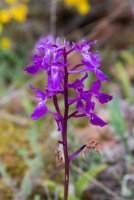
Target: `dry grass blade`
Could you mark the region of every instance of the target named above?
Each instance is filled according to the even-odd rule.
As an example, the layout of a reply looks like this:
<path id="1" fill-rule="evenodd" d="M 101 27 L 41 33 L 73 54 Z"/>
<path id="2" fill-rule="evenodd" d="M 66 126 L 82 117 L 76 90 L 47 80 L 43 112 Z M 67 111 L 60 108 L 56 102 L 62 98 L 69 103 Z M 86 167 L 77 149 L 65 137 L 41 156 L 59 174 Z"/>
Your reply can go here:
<path id="1" fill-rule="evenodd" d="M 11 121 L 11 122 L 21 126 L 29 126 L 30 125 L 30 121 L 29 118 L 23 118 L 20 116 L 11 114 L 5 111 L 0 111 L 0 118 L 1 118 L 5 120 Z"/>

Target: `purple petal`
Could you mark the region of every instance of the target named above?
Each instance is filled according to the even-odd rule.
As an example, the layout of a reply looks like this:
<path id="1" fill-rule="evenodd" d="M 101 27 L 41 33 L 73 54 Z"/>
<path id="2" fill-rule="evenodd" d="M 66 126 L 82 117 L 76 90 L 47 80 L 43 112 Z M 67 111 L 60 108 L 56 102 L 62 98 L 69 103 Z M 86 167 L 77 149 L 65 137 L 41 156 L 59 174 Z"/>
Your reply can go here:
<path id="1" fill-rule="evenodd" d="M 33 59 L 34 61 L 34 65 L 29 66 L 24 69 L 24 71 L 27 71 L 28 73 L 33 75 L 37 73 L 41 67 L 42 60 L 39 56 L 35 55 L 34 55 Z"/>
<path id="2" fill-rule="evenodd" d="M 61 81 L 59 77 L 58 77 L 55 79 L 53 79 L 50 75 L 48 78 L 48 83 L 47 90 L 50 91 L 56 91 L 57 92 L 61 90 L 61 86 L 60 85 Z"/>
<path id="3" fill-rule="evenodd" d="M 35 55 L 33 57 L 34 64 L 37 65 L 41 65 L 42 61 L 42 58 L 40 57 L 41 56 Z"/>
<path id="4" fill-rule="evenodd" d="M 110 79 L 101 71 L 97 69 L 96 68 L 95 73 L 96 75 L 99 80 L 102 81 L 106 80 L 106 81 L 110 82 Z"/>
<path id="5" fill-rule="evenodd" d="M 96 80 L 98 81 L 93 82 L 91 86 L 90 92 L 94 93 L 94 94 L 98 93 L 99 89 L 100 91 L 101 84 L 100 80 Z"/>
<path id="6" fill-rule="evenodd" d="M 59 72 L 59 68 L 56 66 L 52 66 L 51 69 L 51 75 L 52 79 L 57 79 Z"/>
<path id="7" fill-rule="evenodd" d="M 56 40 L 56 45 L 59 46 L 60 46 L 60 37 L 57 37 Z"/>
<path id="8" fill-rule="evenodd" d="M 36 74 L 39 70 L 39 67 L 38 67 L 34 65 L 30 66 L 29 66 L 25 68 L 24 67 L 24 71 L 25 71 L 30 74 L 32 75 Z"/>
<path id="9" fill-rule="evenodd" d="M 90 113 L 90 123 L 93 125 L 102 127 L 108 124 L 108 123 L 104 121 L 96 115 L 94 113 Z"/>
<path id="10" fill-rule="evenodd" d="M 86 113 L 88 113 L 94 110 L 95 107 L 95 103 L 92 101 L 88 99 L 86 101 Z"/>
<path id="11" fill-rule="evenodd" d="M 29 86 L 31 90 L 35 90 L 37 88 L 31 84 L 29 84 Z"/>
<path id="12" fill-rule="evenodd" d="M 90 55 L 84 54 L 82 59 L 82 63 L 86 66 L 88 67 L 89 71 L 93 71 L 95 68 L 94 64 Z"/>
<path id="13" fill-rule="evenodd" d="M 67 100 L 69 101 L 68 102 L 70 105 L 76 102 L 77 100 L 77 98 L 71 98 Z"/>
<path id="14" fill-rule="evenodd" d="M 77 103 L 76 108 L 79 112 L 84 113 L 85 111 L 84 105 L 82 101 L 80 99 Z"/>
<path id="15" fill-rule="evenodd" d="M 34 111 L 31 116 L 31 117 L 33 120 L 37 120 L 46 114 L 47 110 L 47 108 L 43 101 L 42 101 L 38 103 Z"/>
<path id="16" fill-rule="evenodd" d="M 98 93 L 97 96 L 98 99 L 101 104 L 107 103 L 107 102 L 111 101 L 113 97 L 110 95 L 103 93 Z"/>
<path id="17" fill-rule="evenodd" d="M 70 46 L 70 42 L 69 41 L 65 41 L 64 44 L 65 48 L 68 48 Z"/>
<path id="18" fill-rule="evenodd" d="M 88 73 L 85 73 L 84 77 L 80 80 L 83 82 L 88 78 Z"/>
<path id="19" fill-rule="evenodd" d="M 40 38 L 36 44 L 35 47 L 35 51 L 43 55 L 45 52 L 45 51 L 50 44 L 51 47 L 51 45 L 54 41 L 53 37 L 50 35 L 49 36 Z"/>
<path id="20" fill-rule="evenodd" d="M 42 100 L 46 100 L 46 96 L 44 92 L 41 91 L 43 90 L 37 89 L 35 95 L 36 97 L 42 99 Z"/>
<path id="21" fill-rule="evenodd" d="M 81 51 L 81 47 L 77 44 L 78 43 L 72 42 L 72 48 L 73 48 L 77 51 Z"/>
<path id="22" fill-rule="evenodd" d="M 46 100 L 47 96 L 46 95 L 41 89 L 37 88 L 31 84 L 29 85 L 30 89 L 35 91 L 35 95 L 38 99 L 39 98 L 43 100 Z"/>
<path id="23" fill-rule="evenodd" d="M 70 84 L 67 84 L 68 89 L 69 88 L 72 88 L 80 90 L 84 88 L 84 86 L 83 82 L 84 82 L 87 77 L 88 79 L 88 74 L 87 72 L 83 78 L 79 80 L 80 79 L 76 79 L 74 83 Z"/>
<path id="24" fill-rule="evenodd" d="M 82 90 L 83 92 L 84 87 L 83 82 L 80 80 L 76 79 L 76 80 L 73 87 L 75 90 L 81 91 Z"/>
<path id="25" fill-rule="evenodd" d="M 50 56 L 51 58 L 51 52 L 50 51 L 46 51 L 45 55 L 42 60 L 42 65 L 43 69 L 47 70 L 49 66 Z"/>
<path id="26" fill-rule="evenodd" d="M 67 84 L 67 87 L 70 88 L 74 88 L 75 87 L 75 83 L 70 83 L 72 84 Z"/>
<path id="27" fill-rule="evenodd" d="M 91 46 L 95 45 L 97 42 L 97 40 L 94 41 L 88 42 L 86 43 L 90 46 Z"/>
<path id="28" fill-rule="evenodd" d="M 89 52 L 82 54 L 83 56 L 82 60 L 83 64 L 87 66 L 89 69 L 89 71 L 94 71 L 95 69 L 100 67 L 100 63 L 102 59 L 103 58 L 99 57 L 97 50 L 96 52 L 92 53 L 94 52 Z"/>

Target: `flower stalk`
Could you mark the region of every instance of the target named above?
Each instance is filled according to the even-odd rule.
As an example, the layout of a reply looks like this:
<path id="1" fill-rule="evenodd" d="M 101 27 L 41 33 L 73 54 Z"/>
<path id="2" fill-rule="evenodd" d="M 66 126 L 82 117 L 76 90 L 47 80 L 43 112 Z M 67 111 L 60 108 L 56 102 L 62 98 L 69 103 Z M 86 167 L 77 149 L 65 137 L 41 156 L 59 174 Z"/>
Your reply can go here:
<path id="1" fill-rule="evenodd" d="M 67 86 L 68 82 L 68 74 L 67 67 L 65 67 L 64 70 L 65 75 L 64 78 L 64 108 L 65 106 L 64 115 L 62 126 L 63 124 L 63 130 L 62 134 L 63 140 L 64 145 L 63 146 L 65 162 L 65 171 L 64 180 L 65 178 L 64 183 L 64 200 L 67 200 L 68 199 L 68 195 L 69 179 L 69 163 L 68 148 L 67 133 L 67 129 L 68 115 L 68 111 L 69 107 L 68 102 L 68 90 Z M 67 64 L 67 60 L 66 49 L 64 49 L 64 55 L 63 53 L 64 59 L 64 64 Z"/>

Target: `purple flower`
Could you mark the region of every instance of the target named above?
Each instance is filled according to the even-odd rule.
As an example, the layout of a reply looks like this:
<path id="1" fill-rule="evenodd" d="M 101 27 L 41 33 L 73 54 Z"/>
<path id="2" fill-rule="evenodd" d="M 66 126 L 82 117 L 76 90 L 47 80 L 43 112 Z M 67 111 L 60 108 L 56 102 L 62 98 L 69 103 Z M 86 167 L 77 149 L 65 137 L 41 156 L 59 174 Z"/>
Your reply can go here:
<path id="1" fill-rule="evenodd" d="M 87 72 L 83 78 L 79 80 L 80 79 L 76 79 L 74 83 L 70 84 L 67 84 L 68 88 L 73 88 L 78 91 L 83 91 L 84 85 L 84 81 L 88 78 L 88 74 Z"/>
<path id="2" fill-rule="evenodd" d="M 31 84 L 29 86 L 31 90 L 35 91 L 35 96 L 40 99 L 42 100 L 46 100 L 47 98 L 46 94 L 40 89 L 35 87 Z"/>
<path id="3" fill-rule="evenodd" d="M 108 124 L 109 123 L 104 122 L 103 120 L 93 113 L 90 113 L 90 123 L 93 125 L 102 127 Z"/>
<path id="4" fill-rule="evenodd" d="M 29 66 L 24 69 L 24 71 L 25 71 L 30 74 L 33 75 L 39 72 L 40 69 L 42 65 L 42 60 L 39 56 L 35 55 L 34 54 L 33 61 L 34 61 L 34 65 Z"/>
<path id="5" fill-rule="evenodd" d="M 89 92 L 94 94 L 98 93 L 99 89 L 100 91 L 101 85 L 101 81 L 99 80 L 95 81 L 94 81 L 91 86 L 89 90 Z"/>
<path id="6" fill-rule="evenodd" d="M 103 59 L 99 56 L 99 52 L 97 51 L 93 51 L 91 50 L 91 46 L 95 45 L 96 43 L 96 41 L 92 42 L 87 42 L 84 40 L 83 40 L 81 45 L 80 45 L 73 43 L 73 48 L 77 51 L 81 53 L 82 57 L 82 62 L 85 67 L 84 69 L 80 70 L 74 72 L 74 71 L 71 73 L 78 73 L 84 71 L 88 71 L 93 72 L 100 81 L 105 81 L 103 80 L 110 81 L 110 79 L 101 71 L 99 69 L 101 65 L 100 63 L 102 60 Z"/>
<path id="7" fill-rule="evenodd" d="M 30 84 L 30 88 L 34 91 L 35 91 L 35 95 L 39 100 L 39 102 L 37 104 L 35 109 L 31 115 L 31 117 L 33 120 L 37 120 L 46 114 L 48 110 L 46 105 L 46 101 L 48 97 L 47 94 L 44 93 L 41 89 L 37 88 Z"/>
<path id="8" fill-rule="evenodd" d="M 90 90 L 88 91 L 89 93 L 89 95 L 93 95 L 98 99 L 101 104 L 104 104 L 112 100 L 112 96 L 101 92 L 99 92 L 101 86 L 101 82 L 102 81 L 98 80 L 94 82 L 91 86 Z"/>
<path id="9" fill-rule="evenodd" d="M 40 101 L 36 106 L 36 107 L 34 111 L 31 115 L 31 117 L 33 120 L 37 120 L 43 116 L 47 113 L 47 108 L 46 104 L 42 101 Z"/>
<path id="10" fill-rule="evenodd" d="M 100 67 L 100 63 L 102 60 L 102 58 L 98 56 L 99 52 L 97 51 L 95 52 L 86 52 L 86 54 L 84 53 L 82 53 L 82 62 L 86 67 L 87 65 L 87 69 L 88 67 L 89 71 L 93 72 L 91 71 L 96 71 L 94 70 Z"/>
<path id="11" fill-rule="evenodd" d="M 110 82 L 110 79 L 101 71 L 97 69 L 94 70 L 96 76 L 100 81 L 104 81 L 105 80 L 109 82 Z"/>
<path id="12" fill-rule="evenodd" d="M 56 92 L 61 91 L 62 91 L 62 84 L 64 75 L 62 70 L 61 70 L 59 66 L 52 65 L 51 68 L 50 72 L 48 74 L 48 83 L 47 90 Z"/>
<path id="13" fill-rule="evenodd" d="M 112 100 L 112 96 L 104 93 L 98 93 L 96 96 L 100 103 L 102 104 L 107 103 Z"/>
<path id="14" fill-rule="evenodd" d="M 48 76 L 48 84 L 47 89 L 48 91 L 57 92 L 61 90 L 60 81 L 59 77 L 58 77 L 54 79 L 53 80 L 52 76 Z"/>
<path id="15" fill-rule="evenodd" d="M 50 35 L 48 37 L 44 37 L 40 38 L 38 42 L 36 44 L 34 49 L 36 53 L 41 54 L 39 55 L 43 55 L 47 52 L 45 51 L 52 48 L 52 44 L 54 41 L 53 37 Z"/>
<path id="16" fill-rule="evenodd" d="M 39 100 L 34 111 L 31 115 L 32 119 L 36 120 L 40 118 L 49 112 L 53 115 L 58 125 L 58 129 L 62 129 L 62 116 L 56 99 L 58 94 L 62 94 L 63 96 L 69 92 L 64 91 L 70 89 L 70 88 L 74 90 L 74 97 L 70 99 L 68 97 L 68 106 L 75 104 L 74 115 L 70 115 L 75 117 L 82 116 L 86 116 L 90 118 L 90 123 L 96 126 L 103 126 L 108 124 L 94 114 L 95 104 L 92 97 L 96 97 L 101 104 L 107 103 L 107 102 L 112 100 L 112 96 L 99 91 L 101 87 L 101 82 L 105 80 L 110 81 L 108 77 L 100 70 L 102 58 L 99 55 L 99 51 L 93 51 L 92 48 L 96 43 L 96 41 L 92 42 L 86 42 L 84 39 L 81 44 L 72 43 L 72 45 L 70 48 L 70 43 L 65 41 L 61 41 L 58 37 L 55 42 L 51 35 L 46 38 L 41 38 L 37 43 L 35 47 L 35 51 L 37 55 L 33 57 L 34 64 L 27 67 L 24 70 L 28 73 L 33 75 L 37 73 L 41 70 L 47 73 L 47 86 L 44 92 L 38 88 L 31 85 L 30 88 L 35 91 L 35 95 Z M 70 65 L 67 59 L 68 55 L 74 51 L 78 52 L 82 55 L 81 63 L 79 63 L 71 69 L 67 69 Z M 84 82 L 88 77 L 88 73 L 92 72 L 97 76 L 97 80 L 93 82 L 89 90 L 85 89 Z M 81 79 L 77 78 L 73 83 L 69 83 L 66 78 L 72 74 L 82 73 L 85 72 L 85 75 Z M 48 98 L 53 98 L 56 111 L 55 113 L 51 112 L 46 106 L 46 102 Z"/>

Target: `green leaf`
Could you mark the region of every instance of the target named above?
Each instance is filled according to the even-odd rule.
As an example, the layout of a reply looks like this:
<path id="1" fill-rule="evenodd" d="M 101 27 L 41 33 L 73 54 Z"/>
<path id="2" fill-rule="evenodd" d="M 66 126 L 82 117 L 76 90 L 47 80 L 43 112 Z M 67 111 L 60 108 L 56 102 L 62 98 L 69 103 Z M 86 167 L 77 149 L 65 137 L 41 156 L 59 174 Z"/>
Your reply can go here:
<path id="1" fill-rule="evenodd" d="M 134 56 L 128 51 L 125 50 L 121 52 L 121 57 L 128 63 L 134 65 Z"/>
<path id="2" fill-rule="evenodd" d="M 28 153 L 26 149 L 22 148 L 21 150 L 20 148 L 18 154 L 22 157 L 25 163 L 29 168 L 30 166 L 30 160 L 28 156 Z"/>
<path id="3" fill-rule="evenodd" d="M 121 62 L 117 62 L 117 64 L 115 66 L 118 76 L 120 82 L 122 86 L 125 97 L 130 101 L 131 101 L 133 100 L 132 89 L 130 81 L 127 73 Z"/>
<path id="4" fill-rule="evenodd" d="M 22 100 L 22 103 L 25 110 L 28 114 L 31 114 L 34 108 L 34 106 L 32 105 L 30 101 L 28 101 L 28 99 L 25 95 Z"/>
<path id="5" fill-rule="evenodd" d="M 78 198 L 72 195 L 69 195 L 68 198 L 68 200 L 80 200 Z"/>
<path id="6" fill-rule="evenodd" d="M 112 127 L 114 127 L 116 132 L 125 146 L 127 147 L 127 131 L 128 133 L 127 127 L 125 123 L 125 120 L 122 113 L 120 108 L 119 105 L 117 98 L 112 98 L 114 99 L 110 102 L 109 102 L 108 106 L 110 113 L 110 124 L 114 126 Z"/>
<path id="7" fill-rule="evenodd" d="M 56 182 L 50 180 L 46 180 L 42 183 L 47 186 L 50 192 L 54 192 L 56 188 L 57 184 L 56 186 Z"/>
<path id="8" fill-rule="evenodd" d="M 41 200 L 41 199 L 40 195 L 35 195 L 34 198 L 34 200 Z"/>
<path id="9" fill-rule="evenodd" d="M 79 179 L 76 184 L 76 191 L 78 195 L 82 195 L 81 194 L 86 188 L 90 182 L 90 178 L 92 177 L 96 177 L 100 172 L 107 168 L 107 165 L 105 164 L 101 164 L 96 166 L 95 166 L 90 169 L 82 175 Z"/>
<path id="10" fill-rule="evenodd" d="M 29 177 L 25 177 L 22 184 L 22 194 L 27 197 L 28 196 L 31 194 L 32 190 L 32 183 Z"/>
<path id="11" fill-rule="evenodd" d="M 58 184 L 55 182 L 51 180 L 47 179 L 45 181 L 44 179 L 43 185 L 44 183 L 44 187 L 45 185 L 48 189 L 50 193 L 55 193 L 53 192 L 58 191 L 58 196 L 61 198 L 63 198 L 64 192 L 64 187 L 62 185 Z"/>

